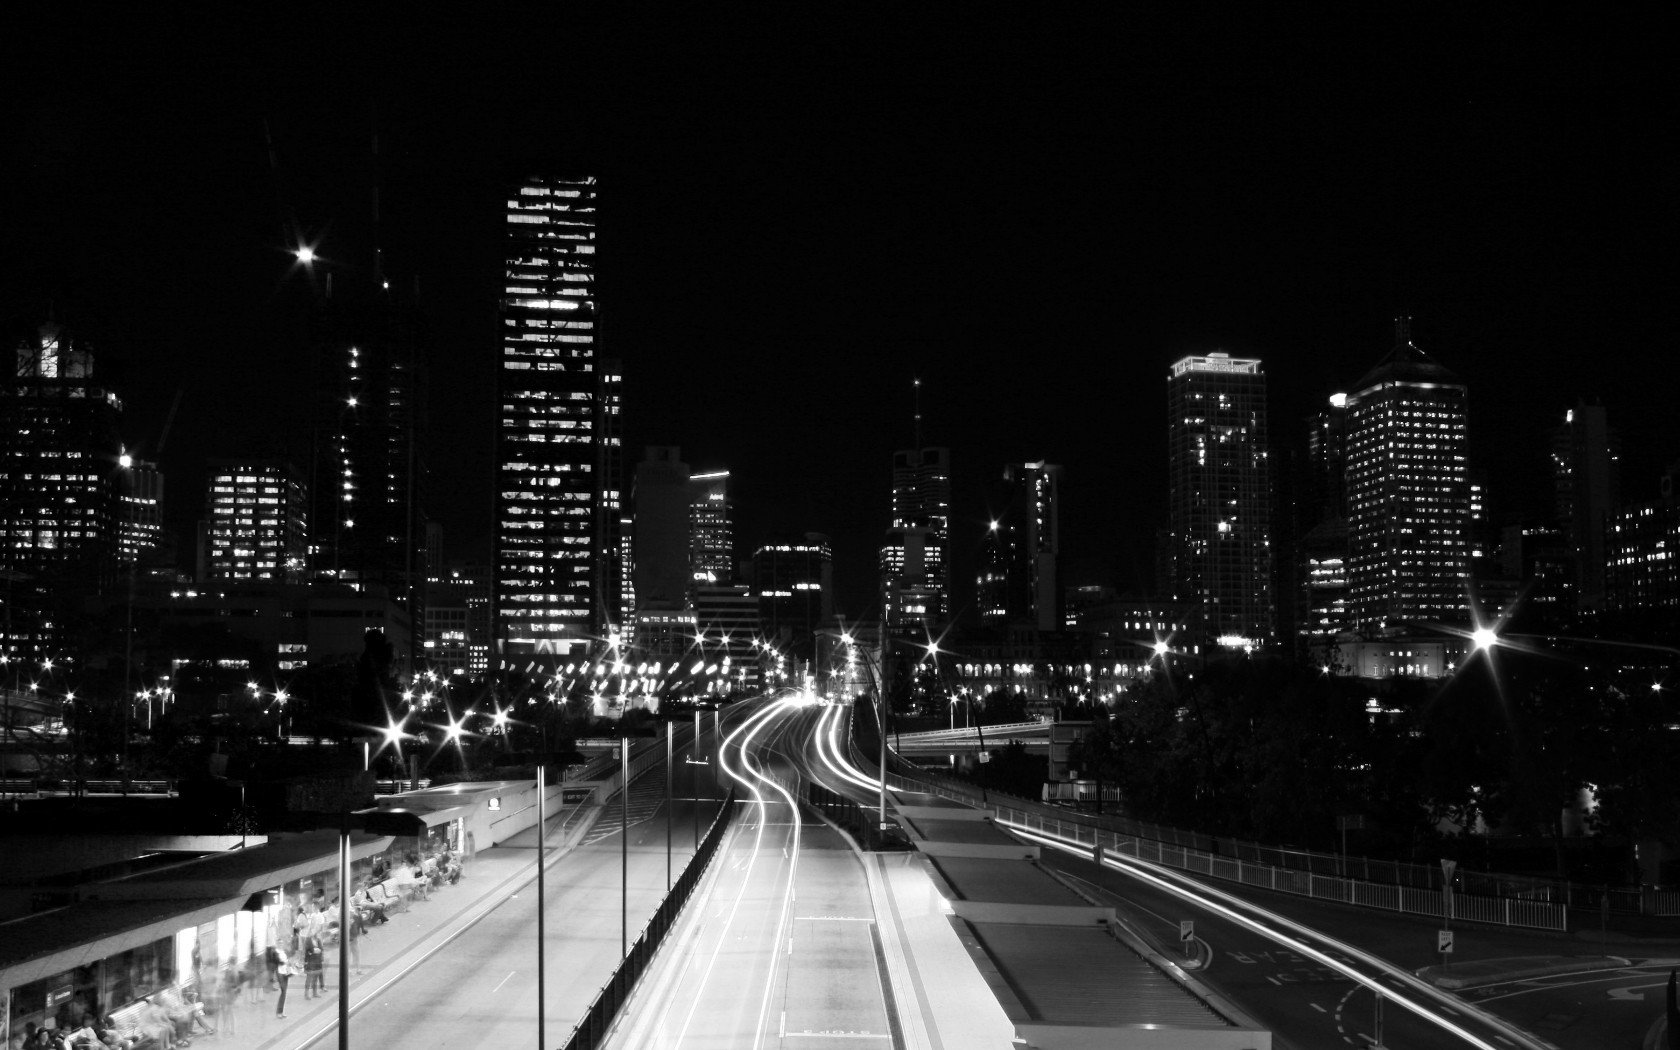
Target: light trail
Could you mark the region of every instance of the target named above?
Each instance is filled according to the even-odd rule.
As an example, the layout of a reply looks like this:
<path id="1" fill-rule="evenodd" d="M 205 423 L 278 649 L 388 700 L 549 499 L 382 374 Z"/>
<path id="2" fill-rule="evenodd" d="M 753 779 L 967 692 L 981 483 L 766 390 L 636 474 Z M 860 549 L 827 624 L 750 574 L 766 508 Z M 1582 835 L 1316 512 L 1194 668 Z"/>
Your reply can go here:
<path id="1" fill-rule="evenodd" d="M 774 704 L 755 712 L 727 736 L 718 750 L 719 765 L 728 776 L 745 786 L 759 806 L 760 816 L 746 870 L 737 885 L 737 892 L 724 923 L 724 931 L 729 930 L 734 923 L 762 843 L 766 823 L 764 801 L 755 784 L 738 774 L 730 767 L 728 756 L 730 746 L 742 747 L 735 741 L 745 733 L 749 741 L 778 710 Z M 681 1046 L 714 971 L 725 941 L 721 935 L 717 940 L 700 978 L 698 991 L 690 999 L 689 1006 L 672 1046 Z M 662 1030 L 674 1002 L 668 1002 L 654 1026 L 656 1031 Z"/>
<path id="2" fill-rule="evenodd" d="M 770 965 L 755 1026 L 754 1047 L 761 1045 L 776 974 L 777 951 L 791 911 L 802 821 L 796 799 L 757 763 L 750 753 L 759 735 L 798 701 L 786 698 L 772 702 L 754 713 L 727 736 L 719 750 L 719 765 L 726 775 L 749 792 L 759 811 L 752 848 L 745 869 L 737 882 L 736 893 L 682 1021 L 670 1046 L 675 1047 L 683 1045 L 708 987 L 748 889 L 759 854 L 763 850 L 765 830 L 769 822 L 768 806 L 773 801 L 762 788 L 769 787 L 788 804 L 793 815 L 794 847 L 775 935 L 769 955 Z M 653 1030 L 661 1031 L 675 1002 L 668 1002 Z M 730 751 L 738 752 L 740 768 L 730 762 Z"/>
<path id="3" fill-rule="evenodd" d="M 826 731 L 820 723 L 817 734 L 819 757 L 832 773 L 853 785 L 872 791 L 879 790 L 880 781 L 866 776 L 846 759 L 838 743 L 841 707 L 833 707 L 824 716 L 824 721 L 829 722 Z"/>
<path id="4" fill-rule="evenodd" d="M 790 919 L 795 897 L 795 884 L 803 822 L 797 801 L 777 780 L 764 774 L 760 768 L 750 768 L 751 760 L 744 746 L 750 740 L 743 742 L 742 754 L 743 766 L 779 793 L 787 804 L 792 815 L 793 839 L 788 868 L 787 881 L 770 955 L 770 968 L 766 975 L 761 1007 L 755 1027 L 754 1048 L 761 1046 L 768 1018 L 783 935 Z M 780 710 L 792 706 L 801 706 L 799 701 L 786 698 L 777 702 L 774 709 Z M 767 808 L 763 812 L 767 818 Z"/>
<path id="5" fill-rule="evenodd" d="M 1317 939 L 1406 985 L 1412 992 L 1429 997 L 1445 1008 L 1475 1010 L 1470 1004 L 1449 997 L 1411 975 L 1370 954 L 1214 888 L 1197 883 L 1154 863 L 1115 855 L 1103 849 L 1100 863 L 1182 898 L 1317 961 L 1432 1024 L 1482 1050 L 1509 1050 L 1472 1032 L 1428 1004 L 1414 1000 L 1307 943 L 1244 913 L 1244 908 L 1265 916 L 1268 920 L 1304 936 Z M 1092 846 L 1015 823 L 1000 816 L 994 822 L 1023 837 L 1086 859 L 1092 859 Z M 1550 1045 L 1499 1019 L 1476 1010 L 1479 1019 L 1520 1045 L 1537 1050 L 1549 1050 Z"/>

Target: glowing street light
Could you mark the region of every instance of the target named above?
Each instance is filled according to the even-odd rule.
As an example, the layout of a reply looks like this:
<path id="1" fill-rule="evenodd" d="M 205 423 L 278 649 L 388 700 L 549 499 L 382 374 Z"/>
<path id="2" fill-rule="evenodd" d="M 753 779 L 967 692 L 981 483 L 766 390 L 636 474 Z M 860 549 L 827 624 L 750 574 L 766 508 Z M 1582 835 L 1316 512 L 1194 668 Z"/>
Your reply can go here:
<path id="1" fill-rule="evenodd" d="M 298 262 L 306 265 L 310 265 L 315 261 L 316 257 L 315 253 L 312 247 L 307 245 L 302 245 L 295 250 L 294 254 Z"/>
<path id="2" fill-rule="evenodd" d="M 1474 629 L 1469 636 L 1475 650 L 1487 650 L 1493 648 L 1498 640 L 1498 633 L 1491 627 L 1482 626 Z"/>

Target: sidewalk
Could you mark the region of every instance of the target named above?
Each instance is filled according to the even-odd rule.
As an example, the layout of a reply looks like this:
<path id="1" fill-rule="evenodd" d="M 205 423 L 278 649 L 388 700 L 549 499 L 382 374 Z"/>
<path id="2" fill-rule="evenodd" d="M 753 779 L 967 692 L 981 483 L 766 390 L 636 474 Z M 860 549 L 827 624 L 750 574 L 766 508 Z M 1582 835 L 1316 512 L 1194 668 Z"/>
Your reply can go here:
<path id="1" fill-rule="evenodd" d="M 501 903 L 508 894 L 535 876 L 535 827 L 480 853 L 466 864 L 459 883 L 435 888 L 428 899 L 413 901 L 383 924 L 351 942 L 350 1000 L 352 1012 L 373 999 L 435 950 Z M 238 1004 L 211 1017 L 217 1034 L 195 1036 L 194 1043 L 217 1050 L 300 1050 L 333 1033 L 338 1013 L 339 949 L 336 943 L 328 949 L 324 967 L 325 993 L 309 999 L 304 996 L 304 976 L 293 977 L 288 984 L 285 1018 L 275 1016 L 280 993 L 260 988 L 245 990 Z M 548 867 L 560 859 L 583 838 L 603 810 L 601 803 L 569 807 L 547 820 Z"/>

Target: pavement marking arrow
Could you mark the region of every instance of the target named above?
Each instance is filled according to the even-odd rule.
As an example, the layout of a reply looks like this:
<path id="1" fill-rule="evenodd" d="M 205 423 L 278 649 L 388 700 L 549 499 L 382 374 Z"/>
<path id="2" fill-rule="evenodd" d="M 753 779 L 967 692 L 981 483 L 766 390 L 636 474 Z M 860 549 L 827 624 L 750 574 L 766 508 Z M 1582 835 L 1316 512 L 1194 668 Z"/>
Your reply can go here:
<path id="1" fill-rule="evenodd" d="M 1607 991 L 1608 997 L 1613 1000 L 1622 1001 L 1643 1001 L 1644 997 L 1643 992 L 1637 989 L 1658 988 L 1666 987 L 1667 981 L 1648 984 L 1614 988 Z"/>

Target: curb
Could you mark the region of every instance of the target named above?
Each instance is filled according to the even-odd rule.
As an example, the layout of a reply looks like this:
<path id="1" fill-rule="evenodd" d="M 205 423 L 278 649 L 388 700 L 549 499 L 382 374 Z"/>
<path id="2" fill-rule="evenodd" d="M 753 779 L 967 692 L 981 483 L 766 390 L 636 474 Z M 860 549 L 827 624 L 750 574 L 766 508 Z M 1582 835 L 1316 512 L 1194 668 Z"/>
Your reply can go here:
<path id="1" fill-rule="evenodd" d="M 1617 957 L 1592 957 L 1588 958 L 1560 959 L 1555 962 L 1516 967 L 1493 973 L 1461 977 L 1442 974 L 1440 966 L 1427 966 L 1415 971 L 1416 976 L 1437 987 L 1454 991 L 1499 984 L 1532 978 L 1582 972 L 1617 969 L 1630 965 L 1630 960 Z"/>

